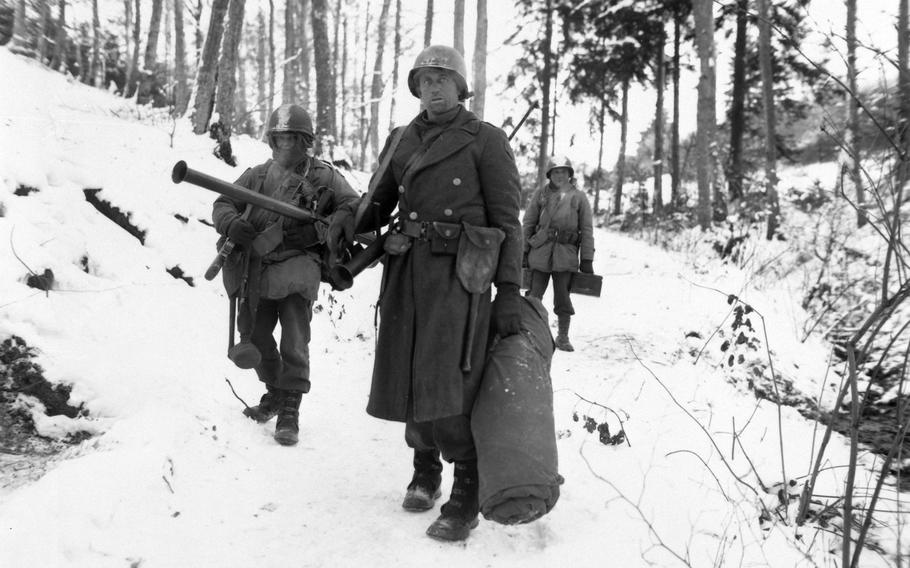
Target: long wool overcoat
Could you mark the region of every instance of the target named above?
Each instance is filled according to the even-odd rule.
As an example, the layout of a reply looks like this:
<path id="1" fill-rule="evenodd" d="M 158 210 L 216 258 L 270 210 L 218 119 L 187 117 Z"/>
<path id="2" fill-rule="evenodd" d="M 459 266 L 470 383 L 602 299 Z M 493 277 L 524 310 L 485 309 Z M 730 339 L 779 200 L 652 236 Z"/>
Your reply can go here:
<path id="1" fill-rule="evenodd" d="M 531 269 L 544 272 L 577 272 L 579 268 L 579 260 L 593 260 L 594 253 L 593 222 L 592 210 L 585 194 L 574 186 L 562 193 L 548 183 L 534 194 L 529 203 L 522 220 L 525 245 L 529 250 L 528 265 Z M 553 230 L 562 231 L 572 231 L 578 234 L 577 242 L 556 242 L 547 238 L 548 231 Z"/>
<path id="2" fill-rule="evenodd" d="M 386 257 L 382 289 L 379 302 L 380 324 L 367 413 L 386 420 L 406 421 L 410 399 L 414 420 L 423 421 L 470 413 L 482 374 L 490 323 L 491 289 L 480 295 L 471 348 L 471 371 L 462 372 L 470 308 L 470 296 L 456 277 L 456 255 L 431 253 L 431 241 L 416 238 L 407 253 Z M 494 283 L 519 285 L 522 247 L 519 216 L 520 186 L 515 160 L 505 132 L 460 107 L 457 114 L 416 163 L 408 161 L 425 146 L 418 131 L 427 124 L 425 111 L 406 127 L 389 165 L 376 185 L 373 201 L 382 217 L 390 215 L 397 205 L 399 218 L 420 222 L 464 223 L 482 227 L 496 227 L 504 231 Z M 379 160 L 388 152 L 396 132 L 391 133 Z"/>

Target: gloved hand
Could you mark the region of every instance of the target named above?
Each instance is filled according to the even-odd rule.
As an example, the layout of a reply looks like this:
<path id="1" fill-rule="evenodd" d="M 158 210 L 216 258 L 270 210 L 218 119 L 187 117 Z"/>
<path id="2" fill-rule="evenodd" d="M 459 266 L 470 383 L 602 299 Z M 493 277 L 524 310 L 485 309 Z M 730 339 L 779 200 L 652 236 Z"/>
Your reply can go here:
<path id="1" fill-rule="evenodd" d="M 492 314 L 493 332 L 497 334 L 501 337 L 505 337 L 516 334 L 520 332 L 521 314 L 521 305 L 522 299 L 519 292 L 519 286 L 512 284 L 497 285 L 497 293 L 492 308 Z"/>
<path id="2" fill-rule="evenodd" d="M 593 272 L 592 260 L 581 260 L 579 269 L 581 273 L 585 273 L 592 274 Z"/>
<path id="3" fill-rule="evenodd" d="M 354 241 L 354 215 L 352 211 L 345 209 L 338 209 L 331 217 L 326 233 L 326 243 L 331 253 L 336 256 Z"/>
<path id="4" fill-rule="evenodd" d="M 529 251 L 525 251 L 523 254 L 521 267 L 523 268 L 527 268 L 529 267 L 528 260 L 529 255 Z"/>
<path id="5" fill-rule="evenodd" d="M 317 242 L 318 238 L 314 224 L 310 223 L 294 223 L 285 230 L 283 239 L 286 247 L 292 249 L 303 250 Z"/>
<path id="6" fill-rule="evenodd" d="M 237 216 L 229 225 L 227 231 L 227 236 L 235 243 L 242 246 L 248 245 L 253 241 L 257 234 L 255 227 L 247 220 Z"/>

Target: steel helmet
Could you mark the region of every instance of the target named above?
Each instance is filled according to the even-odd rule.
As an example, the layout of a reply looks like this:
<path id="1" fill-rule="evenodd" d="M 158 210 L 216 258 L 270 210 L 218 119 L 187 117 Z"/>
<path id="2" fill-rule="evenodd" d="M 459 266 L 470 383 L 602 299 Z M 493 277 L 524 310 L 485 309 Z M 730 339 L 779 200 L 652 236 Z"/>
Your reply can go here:
<path id="1" fill-rule="evenodd" d="M 454 48 L 442 45 L 432 45 L 425 48 L 417 57 L 408 75 L 408 86 L 411 93 L 416 97 L 420 97 L 415 76 L 418 71 L 423 68 L 437 68 L 449 70 L 455 74 L 457 86 L 459 90 L 459 100 L 465 100 L 472 95 L 468 89 L 466 78 L 466 66 L 463 56 Z"/>
<path id="2" fill-rule="evenodd" d="M 561 157 L 551 156 L 548 161 L 546 176 L 549 180 L 551 171 L 558 168 L 565 168 L 569 170 L 569 177 L 574 179 L 574 169 L 570 160 L 566 157 L 560 156 Z"/>
<path id="3" fill-rule="evenodd" d="M 295 104 L 283 104 L 274 110 L 270 116 L 267 127 L 266 134 L 269 138 L 273 133 L 288 132 L 294 132 L 301 133 L 310 138 L 314 138 L 313 124 L 309 113 L 300 106 Z"/>

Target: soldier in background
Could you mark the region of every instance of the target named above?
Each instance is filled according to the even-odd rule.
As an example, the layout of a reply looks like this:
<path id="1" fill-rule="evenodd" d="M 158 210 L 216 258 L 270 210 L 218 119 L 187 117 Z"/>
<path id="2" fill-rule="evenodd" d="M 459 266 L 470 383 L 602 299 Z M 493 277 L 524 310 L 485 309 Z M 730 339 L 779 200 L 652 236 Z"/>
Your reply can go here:
<path id="1" fill-rule="evenodd" d="M 353 215 L 330 226 L 328 242 L 389 223 L 393 226 L 385 241 L 387 253 L 379 302 L 380 319 L 368 412 L 377 418 L 405 422 L 405 441 L 414 451 L 414 473 L 402 506 L 411 511 L 430 510 L 439 494 L 441 466 L 437 454 L 455 465 L 451 496 L 427 531 L 430 537 L 450 541 L 463 541 L 479 523 L 477 455 L 472 435 L 470 414 L 480 383 L 490 333 L 506 336 L 518 333 L 522 299 L 519 292 L 522 244 L 519 217 L 520 185 L 516 164 L 506 134 L 465 109 L 462 103 L 469 95 L 464 58 L 449 46 L 428 46 L 418 56 L 408 76 L 408 87 L 425 109 L 406 126 L 393 130 L 385 144 L 380 162 L 391 152 L 390 164 L 370 185 L 376 187 L 359 226 L 354 227 Z M 477 292 L 468 282 L 488 275 L 486 288 Z M 495 283 L 497 293 L 492 303 L 489 282 Z M 398 219 L 389 220 L 397 206 Z"/>
<path id="2" fill-rule="evenodd" d="M 532 271 L 528 295 L 541 299 L 552 278 L 554 291 L 554 311 L 558 319 L 558 332 L 555 343 L 557 348 L 564 351 L 575 351 L 568 337 L 571 317 L 575 312 L 570 296 L 571 281 L 575 272 L 593 273 L 594 240 L 592 211 L 586 195 L 574 185 L 574 168 L 567 158 L 550 158 L 546 175 L 549 182 L 534 193 L 525 212 L 522 222 L 524 239 L 523 267 Z"/>
<path id="3" fill-rule="evenodd" d="M 228 355 L 240 368 L 254 368 L 266 391 L 258 405 L 245 409 L 244 414 L 262 424 L 278 415 L 274 439 L 282 445 L 295 445 L 298 440 L 300 406 L 303 394 L 310 390 L 309 357 L 310 326 L 313 302 L 317 297 L 325 248 L 325 223 L 298 221 L 221 195 L 214 203 L 213 218 L 215 230 L 238 245 L 224 265 L 224 283 L 232 302 L 239 299 L 237 319 L 240 341 Z M 358 194 L 332 166 L 307 154 L 314 141 L 312 119 L 301 106 L 285 103 L 270 115 L 266 135 L 273 154 L 272 159 L 245 171 L 235 183 L 245 188 L 326 216 L 342 205 L 357 199 Z M 281 325 L 280 346 L 276 344 L 273 333 L 279 321 Z"/>

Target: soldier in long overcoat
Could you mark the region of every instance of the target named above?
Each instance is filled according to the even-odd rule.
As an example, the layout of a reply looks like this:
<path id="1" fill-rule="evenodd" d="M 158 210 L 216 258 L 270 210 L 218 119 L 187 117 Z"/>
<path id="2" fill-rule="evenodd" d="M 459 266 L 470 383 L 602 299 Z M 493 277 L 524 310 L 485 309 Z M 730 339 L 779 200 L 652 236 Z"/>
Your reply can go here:
<path id="1" fill-rule="evenodd" d="M 569 292 L 573 275 L 577 272 L 593 273 L 594 244 L 592 211 L 586 195 L 573 184 L 574 168 L 567 158 L 550 158 L 546 175 L 549 181 L 532 196 L 522 220 L 525 251 L 523 265 L 532 272 L 528 296 L 542 298 L 552 277 L 554 292 L 554 309 L 558 322 L 558 332 L 555 342 L 557 348 L 566 351 L 574 350 L 568 336 L 571 318 L 575 313 Z"/>
<path id="2" fill-rule="evenodd" d="M 380 164 L 391 153 L 390 165 L 370 185 L 375 188 L 370 204 L 355 231 L 387 223 L 392 212 L 397 208 L 386 243 L 385 267 L 379 301 L 380 322 L 367 412 L 375 417 L 406 422 L 405 440 L 415 451 L 415 471 L 402 507 L 412 511 L 431 509 L 439 492 L 441 467 L 437 455 L 455 464 L 452 495 L 427 533 L 441 540 L 464 540 L 478 521 L 476 453 L 470 427 L 470 414 L 479 385 L 492 322 L 492 332 L 504 336 L 518 332 L 520 304 L 519 288 L 522 250 L 519 216 L 520 184 L 513 154 L 504 131 L 483 121 L 460 104 L 468 95 L 463 58 L 448 46 L 429 46 L 418 57 L 408 79 L 410 89 L 425 109 L 409 124 L 391 132 L 380 156 Z M 496 302 L 491 302 L 490 282 L 497 284 Z M 352 232 L 335 225 L 328 231 Z"/>

